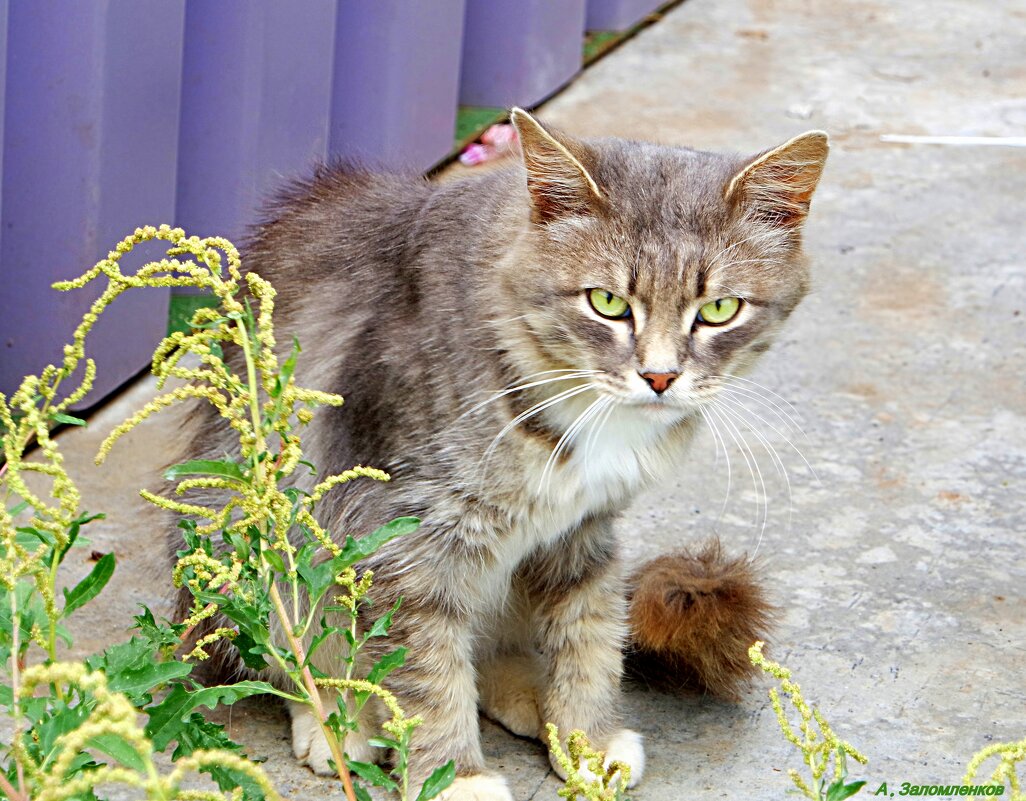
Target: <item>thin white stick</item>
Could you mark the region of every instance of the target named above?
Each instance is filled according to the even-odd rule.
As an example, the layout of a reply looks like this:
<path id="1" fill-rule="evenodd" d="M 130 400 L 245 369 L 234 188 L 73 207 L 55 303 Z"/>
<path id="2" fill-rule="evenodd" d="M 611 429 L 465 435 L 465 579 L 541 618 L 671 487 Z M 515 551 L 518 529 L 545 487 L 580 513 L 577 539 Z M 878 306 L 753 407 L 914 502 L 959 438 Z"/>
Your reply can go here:
<path id="1" fill-rule="evenodd" d="M 886 134 L 880 136 L 880 141 L 891 143 L 928 144 L 966 146 L 989 146 L 1026 147 L 1026 136 L 968 136 L 946 135 L 941 136 L 919 135 Z"/>

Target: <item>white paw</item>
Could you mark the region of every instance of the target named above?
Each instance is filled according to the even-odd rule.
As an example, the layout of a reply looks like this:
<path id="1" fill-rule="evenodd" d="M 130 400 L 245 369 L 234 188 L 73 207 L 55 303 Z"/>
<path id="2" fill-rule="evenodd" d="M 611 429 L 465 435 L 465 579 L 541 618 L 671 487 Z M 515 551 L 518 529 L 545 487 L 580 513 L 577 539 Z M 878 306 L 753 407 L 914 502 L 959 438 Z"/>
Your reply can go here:
<path id="1" fill-rule="evenodd" d="M 629 729 L 620 729 L 610 737 L 605 747 L 601 749 L 605 752 L 604 766 L 608 767 L 611 762 L 616 761 L 629 765 L 631 770 L 628 786 L 634 788 L 641 780 L 644 772 L 645 758 L 642 735 Z M 587 766 L 582 764 L 579 769 L 580 774 L 590 780 L 595 780 L 595 776 Z M 555 771 L 562 779 L 566 780 L 566 776 L 560 765 L 552 759 L 552 764 Z"/>
<path id="2" fill-rule="evenodd" d="M 335 771 L 328 762 L 333 758 L 326 739 L 311 709 L 303 704 L 289 702 L 289 709 L 292 720 L 292 744 L 294 755 L 300 763 L 309 766 L 313 772 L 319 775 L 336 775 Z M 374 762 L 382 752 L 370 746 L 365 735 L 358 731 L 349 733 L 343 746 L 346 756 L 351 760 L 363 762 Z"/>
<path id="3" fill-rule="evenodd" d="M 437 801 L 514 801 L 503 777 L 497 775 L 483 774 L 456 778 L 452 785 L 436 797 Z"/>

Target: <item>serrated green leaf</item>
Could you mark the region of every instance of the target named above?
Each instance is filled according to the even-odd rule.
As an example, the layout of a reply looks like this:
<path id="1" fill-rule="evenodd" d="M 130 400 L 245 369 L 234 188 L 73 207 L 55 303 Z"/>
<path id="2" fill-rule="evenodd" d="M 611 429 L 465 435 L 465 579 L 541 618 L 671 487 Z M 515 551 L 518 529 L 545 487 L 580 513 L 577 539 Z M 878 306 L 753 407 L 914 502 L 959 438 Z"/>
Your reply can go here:
<path id="1" fill-rule="evenodd" d="M 267 663 L 262 654 L 267 653 L 267 647 L 258 643 L 246 632 L 240 630 L 231 643 L 237 650 L 244 663 L 247 667 L 258 671 L 267 667 Z"/>
<path id="2" fill-rule="evenodd" d="M 218 749 L 241 754 L 242 746 L 235 742 L 226 734 L 224 726 L 207 721 L 202 714 L 193 711 L 185 722 L 177 740 L 177 745 L 172 755 L 172 760 L 176 761 L 198 750 Z M 208 773 L 222 791 L 229 791 L 241 786 L 243 790 L 243 796 L 246 801 L 261 801 L 264 796 L 259 786 L 247 775 L 233 769 L 215 765 L 211 765 L 201 770 Z"/>
<path id="3" fill-rule="evenodd" d="M 226 733 L 224 726 L 208 721 L 200 712 L 192 712 L 187 720 L 172 756 L 174 761 L 191 754 L 196 750 L 220 749 L 238 752 L 242 750 L 242 746 L 230 739 Z"/>
<path id="4" fill-rule="evenodd" d="M 456 775 L 455 763 L 451 759 L 449 762 L 435 770 L 424 783 L 417 797 L 416 801 L 429 801 L 434 798 L 451 785 L 455 779 Z"/>
<path id="5" fill-rule="evenodd" d="M 83 419 L 70 415 L 62 413 L 54 413 L 51 418 L 56 422 L 59 423 L 85 427 L 88 423 Z"/>
<path id="6" fill-rule="evenodd" d="M 58 738 L 80 727 L 92 711 L 93 703 L 89 702 L 77 703 L 73 706 L 69 706 L 68 702 L 42 698 L 42 705 L 34 710 L 38 716 L 34 721 L 33 738 L 41 756 L 45 758 L 57 747 Z"/>
<path id="7" fill-rule="evenodd" d="M 222 685 L 190 691 L 180 684 L 175 684 L 161 703 L 146 710 L 149 716 L 149 720 L 146 726 L 146 734 L 153 742 L 156 749 L 162 751 L 174 740 L 178 738 L 192 712 L 201 706 L 213 708 L 219 705 L 230 705 L 243 698 L 254 695 L 271 694 L 290 697 L 266 682 L 258 681 L 244 681 L 233 685 Z"/>
<path id="8" fill-rule="evenodd" d="M 370 683 L 378 684 L 394 670 L 404 664 L 407 653 L 406 647 L 399 647 L 377 661 L 368 674 L 367 679 Z"/>
<path id="9" fill-rule="evenodd" d="M 330 636 L 340 634 L 343 630 L 336 627 L 329 626 L 324 618 L 322 618 L 320 631 L 312 640 L 307 650 L 306 659 L 303 666 L 305 667 L 310 661 L 323 642 Z"/>
<path id="10" fill-rule="evenodd" d="M 71 590 L 64 589 L 65 604 L 62 615 L 66 617 L 98 595 L 108 583 L 114 572 L 116 564 L 116 560 L 114 554 L 106 554 L 98 560 L 89 574 Z"/>
<path id="11" fill-rule="evenodd" d="M 392 617 L 399 608 L 403 599 L 399 599 L 389 612 L 375 620 L 370 629 L 364 636 L 365 643 L 370 638 L 386 636 L 392 624 Z"/>
<path id="12" fill-rule="evenodd" d="M 26 580 L 20 580 L 15 587 L 16 605 L 19 610 L 19 622 L 20 652 L 22 656 L 32 642 L 31 633 L 34 626 L 38 624 L 43 625 L 45 614 L 42 603 L 42 599 L 37 592 L 34 584 Z M 13 620 L 11 614 L 10 592 L 0 586 L 0 633 L 9 641 L 13 636 Z"/>
<path id="13" fill-rule="evenodd" d="M 143 637 L 134 637 L 127 642 L 111 646 L 103 654 L 89 657 L 86 662 L 90 669 L 104 671 L 111 691 L 124 693 L 136 706 L 147 703 L 153 690 L 175 679 L 184 677 L 190 673 L 193 666 L 187 663 L 173 661 L 167 662 L 158 661 L 157 646 Z"/>
<path id="14" fill-rule="evenodd" d="M 226 460 L 193 460 L 173 466 L 165 470 L 164 477 L 169 480 L 177 480 L 186 476 L 207 475 L 221 477 L 245 482 L 245 476 L 240 467 L 236 463 Z"/>
<path id="15" fill-rule="evenodd" d="M 187 627 L 183 624 L 173 624 L 162 618 L 162 622 L 158 623 L 152 611 L 146 605 L 141 605 L 142 613 L 133 617 L 135 624 L 132 628 L 138 631 L 142 636 L 156 652 L 163 648 L 171 646 L 177 646 L 180 642 L 180 636 Z"/>
<path id="16" fill-rule="evenodd" d="M 311 605 L 315 606 L 334 583 L 336 573 L 332 561 L 326 560 L 315 565 L 312 563 L 319 550 L 319 543 L 308 543 L 299 550 L 296 558 L 297 572 L 306 585 Z"/>
<path id="17" fill-rule="evenodd" d="M 373 554 L 385 544 L 395 538 L 415 531 L 420 526 L 420 519 L 413 517 L 401 517 L 393 520 L 371 533 L 359 539 L 348 536 L 341 553 L 332 560 L 333 569 L 336 575 L 344 569 L 351 566 Z"/>
<path id="18" fill-rule="evenodd" d="M 844 801 L 858 792 L 867 782 L 863 780 L 847 784 L 844 783 L 843 779 L 839 779 L 829 786 L 827 793 L 826 801 Z"/>
<path id="19" fill-rule="evenodd" d="M 146 763 L 136 750 L 124 739 L 118 735 L 110 733 L 105 733 L 93 737 L 86 743 L 87 747 L 95 749 L 113 758 L 122 765 L 140 773 L 146 773 Z"/>
<path id="20" fill-rule="evenodd" d="M 374 764 L 355 761 L 345 759 L 350 770 L 364 780 L 374 786 L 383 788 L 390 792 L 398 790 L 398 785 L 381 768 Z"/>

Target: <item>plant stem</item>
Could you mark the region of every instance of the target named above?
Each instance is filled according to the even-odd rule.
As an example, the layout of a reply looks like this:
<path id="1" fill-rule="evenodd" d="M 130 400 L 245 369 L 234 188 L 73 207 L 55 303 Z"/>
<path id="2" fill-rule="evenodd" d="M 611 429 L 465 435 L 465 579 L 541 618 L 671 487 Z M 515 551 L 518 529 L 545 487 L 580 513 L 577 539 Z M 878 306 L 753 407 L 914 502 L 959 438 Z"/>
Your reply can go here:
<path id="1" fill-rule="evenodd" d="M 264 478 L 263 461 L 259 458 L 266 450 L 266 444 L 262 429 L 258 396 L 258 387 L 255 364 L 251 347 L 251 341 L 247 327 L 242 319 L 237 319 L 236 323 L 239 330 L 242 347 L 246 362 L 249 403 L 254 436 L 256 440 L 254 451 L 257 456 L 254 467 L 256 480 L 255 487 L 258 491 L 263 488 Z"/>
<path id="2" fill-rule="evenodd" d="M 10 599 L 12 626 L 11 674 L 12 678 L 12 715 L 14 719 L 14 730 L 11 741 L 17 740 L 21 732 L 21 718 L 19 697 L 20 693 L 20 615 L 17 604 L 17 583 L 10 593 Z M 24 793 L 25 789 L 24 770 L 20 760 L 15 758 L 19 792 Z"/>
<path id="3" fill-rule="evenodd" d="M 327 717 L 321 700 L 320 693 L 308 665 L 304 664 L 306 660 L 305 652 L 301 643 L 292 632 L 287 612 L 272 576 L 270 587 L 270 594 L 281 622 L 290 646 L 301 668 L 303 684 L 308 693 L 317 718 L 326 739 L 347 797 L 348 801 L 357 801 L 350 774 L 346 765 L 342 749 L 335 734 L 327 724 Z"/>
<path id="4" fill-rule="evenodd" d="M 27 795 L 15 789 L 9 782 L 4 774 L 0 772 L 0 788 L 10 801 L 29 801 Z"/>
<path id="5" fill-rule="evenodd" d="M 256 441 L 254 448 L 257 458 L 254 468 L 256 480 L 254 486 L 258 493 L 262 490 L 266 479 L 263 460 L 259 457 L 268 451 L 260 413 L 258 396 L 259 386 L 257 382 L 256 367 L 252 350 L 252 341 L 243 319 L 238 319 L 236 323 L 239 330 L 246 363 L 250 413 Z M 297 579 L 291 578 L 294 618 L 299 621 L 299 596 Z M 291 551 L 285 548 L 285 556 L 289 559 L 290 575 L 295 576 L 296 569 Z"/>

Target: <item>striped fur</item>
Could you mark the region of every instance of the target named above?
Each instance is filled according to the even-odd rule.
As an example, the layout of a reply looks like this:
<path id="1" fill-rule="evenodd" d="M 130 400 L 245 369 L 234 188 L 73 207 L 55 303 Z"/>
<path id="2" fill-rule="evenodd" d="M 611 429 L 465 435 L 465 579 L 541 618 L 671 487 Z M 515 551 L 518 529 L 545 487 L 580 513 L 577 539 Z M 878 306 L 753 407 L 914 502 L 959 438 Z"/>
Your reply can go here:
<path id="1" fill-rule="evenodd" d="M 509 798 L 501 779 L 485 776 L 477 722 L 478 706 L 519 734 L 538 736 L 542 721 L 588 730 L 599 747 L 608 744 L 641 767 L 640 738 L 620 728 L 618 695 L 628 627 L 624 570 L 612 523 L 639 490 L 665 479 L 685 456 L 703 405 L 715 396 L 719 378 L 747 370 L 806 291 L 807 273 L 792 217 L 811 191 L 811 166 L 789 197 L 786 173 L 772 168 L 793 156 L 788 145 L 757 160 L 619 140 L 581 141 L 549 131 L 524 112 L 516 112 L 525 161 L 488 175 L 442 184 L 339 166 L 325 167 L 281 194 L 245 249 L 245 263 L 276 286 L 278 340 L 302 342 L 298 382 L 345 395 L 345 407 L 321 411 L 304 438 L 307 457 L 327 474 L 360 462 L 388 470 L 393 481 L 348 483 L 319 504 L 320 518 L 336 536 L 369 531 L 394 516 L 417 515 L 424 521 L 419 531 L 385 547 L 362 567 L 374 569 L 376 611 L 404 598 L 389 645 L 408 645 L 408 663 L 387 680 L 409 713 L 425 717 L 414 739 L 412 769 L 418 779 L 446 759 L 455 759 L 461 778 L 446 797 L 456 800 Z M 706 301 L 730 295 L 747 301 L 735 322 L 715 329 L 695 324 L 696 310 Z M 230 447 L 215 415 L 198 409 L 182 443 L 207 442 L 212 456 Z M 598 286 L 629 299 L 635 312 L 629 321 L 603 319 L 588 306 L 586 290 Z M 295 725 L 297 755 L 320 772 L 328 765 L 301 718 Z M 678 371 L 680 375 L 658 398 L 639 373 Z M 318 654 L 330 673 L 341 655 L 324 646 Z M 774 204 L 784 204 L 789 226 L 775 225 Z"/>

